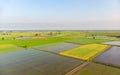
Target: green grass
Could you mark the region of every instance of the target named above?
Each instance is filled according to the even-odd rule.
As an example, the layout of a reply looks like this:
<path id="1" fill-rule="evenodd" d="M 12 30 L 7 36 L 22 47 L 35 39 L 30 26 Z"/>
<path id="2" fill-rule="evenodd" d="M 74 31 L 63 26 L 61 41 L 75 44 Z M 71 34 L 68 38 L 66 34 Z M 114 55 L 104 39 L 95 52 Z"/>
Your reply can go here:
<path id="1" fill-rule="evenodd" d="M 23 49 L 21 48 L 11 44 L 3 44 L 1 45 L 0 46 L 0 54 L 5 53 L 17 51 Z"/>
<path id="2" fill-rule="evenodd" d="M 51 37 L 53 38 L 49 38 L 44 40 L 2 40 L 1 39 L 0 44 L 13 44 L 19 46 L 25 46 L 29 47 L 41 45 L 55 43 L 62 42 L 66 40 L 68 40 L 68 38 L 63 38 L 55 37 Z"/>
<path id="3" fill-rule="evenodd" d="M 76 73 L 73 75 L 120 75 L 120 69 L 114 68 L 112 67 L 99 64 L 91 63 L 91 64 L 81 69 Z"/>

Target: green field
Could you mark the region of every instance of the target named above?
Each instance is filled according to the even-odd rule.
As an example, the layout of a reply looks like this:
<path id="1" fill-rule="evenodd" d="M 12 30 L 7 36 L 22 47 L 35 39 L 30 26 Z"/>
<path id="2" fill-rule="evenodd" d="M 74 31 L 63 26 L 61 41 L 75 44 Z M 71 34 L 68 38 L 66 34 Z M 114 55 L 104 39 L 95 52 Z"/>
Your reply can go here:
<path id="1" fill-rule="evenodd" d="M 53 38 L 49 38 L 44 40 L 2 40 L 1 39 L 0 44 L 12 44 L 23 47 L 24 46 L 30 47 L 35 46 L 46 44 L 55 43 L 62 42 L 68 39 L 69 38 L 63 38 L 55 37 L 51 37 Z"/>
<path id="2" fill-rule="evenodd" d="M 111 41 L 118 40 L 118 39 L 114 37 L 110 37 L 102 35 L 100 36 L 99 36 L 95 34 L 99 34 L 97 32 L 95 33 L 93 34 L 95 35 L 97 36 L 93 36 L 96 38 L 92 38 L 94 37 L 92 36 L 93 32 L 91 33 L 87 33 L 87 37 L 86 34 L 86 32 L 69 31 L 63 31 L 59 32 L 55 31 L 54 32 L 48 31 L 44 32 L 46 31 L 38 32 L 38 31 L 36 32 L 0 32 L 0 44 L 14 44 L 18 46 L 26 46 L 28 47 L 41 45 L 53 43 L 64 42 L 68 42 L 80 44 L 87 44 L 98 43 L 102 43 L 107 41 Z M 17 38 L 21 38 L 24 37 L 22 38 L 26 37 L 30 37 L 32 39 L 24 40 L 17 40 Z M 53 34 L 50 34 L 51 33 Z"/>
<path id="3" fill-rule="evenodd" d="M 107 41 L 113 41 L 118 39 L 114 37 L 100 36 L 96 36 L 94 40 L 92 36 L 84 37 L 86 36 L 76 36 L 72 38 L 71 39 L 66 41 L 67 42 L 75 43 L 80 44 L 89 44 L 96 43 L 100 44 Z"/>
<path id="4" fill-rule="evenodd" d="M 73 75 L 120 75 L 120 69 L 107 66 L 99 64 L 94 63 L 90 63 L 89 65 L 81 69 L 77 72 Z"/>

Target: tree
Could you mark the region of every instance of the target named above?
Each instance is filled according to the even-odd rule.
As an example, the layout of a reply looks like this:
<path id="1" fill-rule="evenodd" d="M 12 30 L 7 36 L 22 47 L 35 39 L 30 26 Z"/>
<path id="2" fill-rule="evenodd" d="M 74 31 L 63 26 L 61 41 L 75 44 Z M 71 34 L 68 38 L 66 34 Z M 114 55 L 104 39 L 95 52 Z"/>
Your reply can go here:
<path id="1" fill-rule="evenodd" d="M 4 36 L 3 38 L 2 36 L 2 40 L 5 40 Z"/>
<path id="2" fill-rule="evenodd" d="M 54 34 L 51 32 L 48 34 L 51 36 Z"/>
<path id="3" fill-rule="evenodd" d="M 27 48 L 27 45 L 25 45 L 21 47 L 26 48 Z"/>
<path id="4" fill-rule="evenodd" d="M 96 39 L 95 35 L 92 35 L 93 39 Z"/>
<path id="5" fill-rule="evenodd" d="M 40 35 L 36 33 L 35 36 L 39 36 Z"/>

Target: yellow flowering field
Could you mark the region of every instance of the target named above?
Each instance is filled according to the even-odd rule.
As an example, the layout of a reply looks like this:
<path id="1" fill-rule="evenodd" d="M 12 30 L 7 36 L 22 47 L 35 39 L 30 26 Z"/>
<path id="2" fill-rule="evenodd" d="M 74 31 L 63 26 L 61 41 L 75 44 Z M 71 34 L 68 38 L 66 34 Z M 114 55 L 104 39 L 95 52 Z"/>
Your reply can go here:
<path id="1" fill-rule="evenodd" d="M 11 44 L 3 44 L 1 45 L 0 46 L 0 54 L 3 53 L 5 53 L 17 51 L 23 49 L 21 48 Z"/>
<path id="2" fill-rule="evenodd" d="M 11 34 L 12 37 L 16 37 L 23 36 L 34 36 L 34 33 L 26 32 L 15 32 Z"/>
<path id="3" fill-rule="evenodd" d="M 80 59 L 85 60 L 90 60 L 101 53 L 108 49 L 110 46 L 109 45 L 97 44 L 87 44 L 89 45 L 85 45 L 75 48 L 74 48 L 70 50 L 67 50 L 59 53 L 62 55 L 68 56 Z"/>

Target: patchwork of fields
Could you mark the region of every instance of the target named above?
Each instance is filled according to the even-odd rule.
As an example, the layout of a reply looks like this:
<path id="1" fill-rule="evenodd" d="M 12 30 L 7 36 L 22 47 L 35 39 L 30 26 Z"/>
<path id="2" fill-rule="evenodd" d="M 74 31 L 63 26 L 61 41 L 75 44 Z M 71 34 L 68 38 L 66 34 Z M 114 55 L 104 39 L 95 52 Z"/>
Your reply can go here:
<path id="1" fill-rule="evenodd" d="M 71 31 L 73 32 L 67 31 L 62 31 L 64 32 L 56 31 L 55 32 L 49 31 L 40 31 L 42 32 L 36 31 L 38 32 L 0 32 L 0 75 L 120 75 L 120 58 L 119 60 L 120 54 L 120 39 L 112 36 L 106 36 L 106 33 L 100 32 L 88 32 L 90 33 L 75 31 Z"/>

